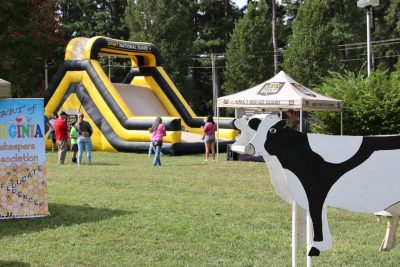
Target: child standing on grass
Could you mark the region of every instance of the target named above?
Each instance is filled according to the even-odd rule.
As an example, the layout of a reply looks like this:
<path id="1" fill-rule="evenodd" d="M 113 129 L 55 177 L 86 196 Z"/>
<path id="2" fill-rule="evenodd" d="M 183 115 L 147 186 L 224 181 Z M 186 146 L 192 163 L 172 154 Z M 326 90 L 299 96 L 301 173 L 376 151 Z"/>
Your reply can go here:
<path id="1" fill-rule="evenodd" d="M 155 156 L 153 162 L 153 166 L 157 166 L 157 165 L 161 166 L 160 155 L 163 142 L 163 137 L 166 136 L 166 128 L 164 124 L 162 124 L 162 120 L 161 117 L 157 117 L 153 125 L 150 129 L 150 132 L 153 133 L 153 145 L 155 148 Z"/>
<path id="2" fill-rule="evenodd" d="M 153 151 L 155 154 L 155 147 L 153 146 L 154 132 L 150 131 L 153 129 L 151 128 L 148 129 L 150 133 L 150 143 L 148 153 L 148 157 L 150 158 Z"/>
<path id="3" fill-rule="evenodd" d="M 77 130 L 75 126 L 76 123 L 73 123 L 71 126 L 70 134 L 71 144 L 72 159 L 72 163 L 77 163 L 77 159 L 76 157 L 78 150 L 77 132 Z"/>
<path id="4" fill-rule="evenodd" d="M 215 135 L 216 130 L 217 132 L 217 127 L 211 115 L 209 115 L 206 120 L 206 122 L 203 128 L 204 139 L 205 149 L 205 161 L 208 161 L 209 155 L 211 150 L 211 152 L 213 162 L 215 159 L 215 140 L 216 142 Z"/>

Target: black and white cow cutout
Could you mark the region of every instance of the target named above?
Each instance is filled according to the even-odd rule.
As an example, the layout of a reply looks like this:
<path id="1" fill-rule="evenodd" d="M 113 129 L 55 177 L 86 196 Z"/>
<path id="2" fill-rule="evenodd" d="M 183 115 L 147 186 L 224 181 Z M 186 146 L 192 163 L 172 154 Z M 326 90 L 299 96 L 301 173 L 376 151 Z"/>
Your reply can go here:
<path id="1" fill-rule="evenodd" d="M 309 211 L 312 220 L 314 236 L 312 246 L 309 252 L 309 256 L 318 256 L 320 252 L 331 247 L 331 240 L 326 211 L 327 206 L 341 208 L 353 211 L 372 213 L 389 209 L 395 205 L 399 205 L 400 197 L 400 165 L 397 161 L 400 157 L 400 135 L 384 136 L 334 136 L 302 133 L 287 127 L 284 121 L 268 115 L 264 120 L 255 119 L 249 120 L 249 126 L 257 131 L 254 137 L 245 148 L 246 153 L 254 155 L 275 155 L 284 169 L 289 189 L 293 198 L 300 206 Z"/>
<path id="2" fill-rule="evenodd" d="M 266 155 L 262 155 L 263 158 L 267 166 L 272 185 L 275 190 L 275 192 L 281 199 L 287 203 L 292 205 L 293 199 L 291 195 L 290 191 L 287 185 L 284 170 L 276 156 Z M 250 117 L 249 120 L 241 118 L 234 121 L 234 124 L 237 129 L 240 130 L 240 135 L 235 142 L 231 146 L 232 151 L 240 154 L 244 154 L 246 145 L 253 139 L 256 133 L 256 130 L 251 129 L 248 124 L 253 118 L 264 119 L 266 115 L 264 114 L 255 114 Z M 292 241 L 292 246 L 299 247 L 306 244 L 306 220 L 307 212 L 302 208 L 298 206 L 295 221 L 295 234 L 297 237 L 293 241 L 297 240 L 295 245 Z"/>

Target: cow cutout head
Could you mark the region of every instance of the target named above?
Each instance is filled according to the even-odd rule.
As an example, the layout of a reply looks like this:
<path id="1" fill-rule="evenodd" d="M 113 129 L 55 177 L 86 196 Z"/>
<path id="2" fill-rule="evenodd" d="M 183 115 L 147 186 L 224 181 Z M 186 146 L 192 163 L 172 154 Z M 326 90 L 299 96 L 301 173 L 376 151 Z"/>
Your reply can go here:
<path id="1" fill-rule="evenodd" d="M 249 127 L 257 131 L 254 137 L 246 147 L 246 153 L 258 156 L 261 155 L 263 156 L 272 155 L 265 149 L 264 144 L 268 139 L 268 134 L 275 134 L 279 132 L 282 128 L 286 127 L 286 122 L 281 120 L 276 116 L 270 115 L 265 117 L 262 121 L 257 118 L 251 119 L 249 122 Z M 273 136 L 269 136 L 273 139 Z"/>
<path id="2" fill-rule="evenodd" d="M 242 154 L 245 153 L 245 146 L 252 140 L 256 133 L 256 129 L 252 129 L 249 125 L 249 122 L 253 120 L 261 122 L 261 119 L 264 119 L 266 115 L 264 114 L 255 114 L 250 117 L 250 119 L 239 118 L 234 121 L 234 124 L 237 129 L 240 130 L 240 134 L 236 141 L 231 146 L 232 151 Z"/>

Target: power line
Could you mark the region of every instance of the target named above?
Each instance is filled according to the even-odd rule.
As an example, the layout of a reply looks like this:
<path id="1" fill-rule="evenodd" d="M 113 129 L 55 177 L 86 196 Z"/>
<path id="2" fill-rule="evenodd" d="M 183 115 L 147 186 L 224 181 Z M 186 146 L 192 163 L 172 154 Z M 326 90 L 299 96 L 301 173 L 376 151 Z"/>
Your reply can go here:
<path id="1" fill-rule="evenodd" d="M 361 58 L 357 59 L 353 58 L 354 59 L 350 59 L 340 60 L 341 62 L 354 61 L 364 61 L 368 58 Z M 392 55 L 384 56 L 374 57 L 374 59 L 385 58 L 396 57 L 400 57 L 400 54 L 396 55 Z"/>
<path id="2" fill-rule="evenodd" d="M 358 49 L 362 49 L 366 47 L 366 44 L 362 45 L 350 47 L 347 47 L 338 49 L 339 51 L 350 50 Z M 377 44 L 372 44 L 373 47 L 386 46 L 398 44 L 400 44 L 400 39 L 399 41 L 387 43 Z"/>
<path id="3" fill-rule="evenodd" d="M 383 43 L 387 42 L 400 41 L 400 38 L 396 38 L 394 39 L 389 39 L 374 41 L 371 42 L 372 44 Z M 360 42 L 358 43 L 352 43 L 348 44 L 338 45 L 339 47 L 352 46 L 358 45 L 365 44 L 365 42 Z"/>

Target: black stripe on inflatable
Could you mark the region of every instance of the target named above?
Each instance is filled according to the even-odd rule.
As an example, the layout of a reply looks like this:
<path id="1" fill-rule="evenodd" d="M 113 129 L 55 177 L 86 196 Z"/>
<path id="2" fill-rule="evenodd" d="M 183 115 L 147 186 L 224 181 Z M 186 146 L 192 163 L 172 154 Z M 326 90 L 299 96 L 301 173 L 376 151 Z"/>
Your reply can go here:
<path id="1" fill-rule="evenodd" d="M 61 66 L 59 70 L 56 74 L 49 87 L 45 92 L 44 99 L 45 97 L 45 104 L 46 106 L 51 97 L 54 93 L 61 81 L 67 71 L 79 71 L 86 70 L 95 86 L 98 88 L 103 88 L 99 92 L 103 97 L 109 107 L 113 112 L 116 116 L 123 127 L 130 130 L 146 130 L 151 127 L 155 120 L 147 119 L 148 120 L 140 119 L 128 119 L 119 107 L 119 106 L 108 91 L 102 82 L 92 66 L 89 61 L 66 61 Z M 177 119 L 164 119 L 163 122 L 166 126 L 167 130 L 174 131 L 181 130 L 181 121 L 178 117 Z"/>
<path id="2" fill-rule="evenodd" d="M 149 67 L 151 68 L 144 67 L 139 68 L 139 73 L 137 73 L 137 69 L 134 69 L 130 74 L 132 78 L 128 83 L 130 83 L 134 77 L 138 75 L 147 76 L 152 76 L 153 78 L 163 91 L 176 109 L 182 118 L 189 127 L 199 128 L 204 125 L 204 120 L 201 118 L 193 118 L 185 107 L 182 102 L 159 71 L 155 68 Z M 235 129 L 234 124 L 234 119 L 219 119 L 219 128 L 228 129 Z"/>
<path id="3" fill-rule="evenodd" d="M 101 37 L 96 39 L 93 43 L 91 50 L 90 57 L 92 59 L 98 59 L 99 54 L 103 48 L 111 49 L 117 51 L 137 52 L 142 53 L 146 53 L 154 55 L 156 62 L 156 66 L 162 66 L 162 61 L 160 53 L 158 49 L 155 45 L 151 44 L 147 44 L 127 41 L 117 40 L 104 37 Z M 144 59 L 142 63 L 138 56 L 139 66 L 144 65 Z M 117 55 L 119 52 L 112 52 Z"/>
<path id="4" fill-rule="evenodd" d="M 85 70 L 88 74 L 91 80 L 106 103 L 109 108 L 114 114 L 120 123 L 125 129 L 132 130 L 146 130 L 151 127 L 155 120 L 150 119 L 146 120 L 142 119 L 130 119 L 124 114 L 119 105 L 112 96 L 104 84 L 101 79 L 92 65 L 90 61 L 87 60 L 83 61 L 66 61 L 60 68 L 65 70 L 59 72 L 64 74 L 68 71 L 81 71 Z M 181 121 L 179 117 L 175 119 L 163 119 L 163 123 L 165 123 L 167 130 L 174 131 L 181 130 Z M 50 92 L 54 93 L 59 83 L 61 82 L 62 78 L 58 79 L 58 83 L 55 87 L 56 81 L 51 83 L 52 87 L 48 89 L 49 100 L 51 97 Z"/>
<path id="5" fill-rule="evenodd" d="M 45 105 L 48 102 L 67 71 L 79 71 L 86 70 L 91 80 L 98 90 L 102 97 L 123 127 L 127 129 L 148 129 L 147 124 L 145 124 L 147 128 L 138 128 L 137 119 L 128 119 L 110 93 L 93 66 L 90 61 L 86 60 L 81 61 L 66 61 L 61 66 L 55 77 L 48 88 L 45 93 Z M 198 128 L 205 124 L 202 118 L 193 118 L 167 82 L 156 68 L 145 68 L 136 68 L 131 70 L 129 74 L 132 75 L 128 79 L 138 75 L 147 76 L 152 76 L 175 107 L 182 118 L 190 127 Z M 219 124 L 219 128 L 234 129 L 233 119 L 220 119 Z M 171 130 L 176 130 L 181 127 L 180 120 L 175 119 L 176 123 Z M 179 120 L 179 127 L 178 124 L 178 120 Z"/>
<path id="6" fill-rule="evenodd" d="M 68 68 L 65 63 L 62 63 L 55 75 L 53 79 L 51 81 L 48 88 L 45 91 L 43 96 L 44 98 L 44 105 L 45 107 L 56 90 L 68 69 L 66 68 Z"/>
<path id="7" fill-rule="evenodd" d="M 130 70 L 123 80 L 122 83 L 126 84 L 130 84 L 135 76 L 141 76 L 141 73 L 139 68 L 131 68 Z"/>

